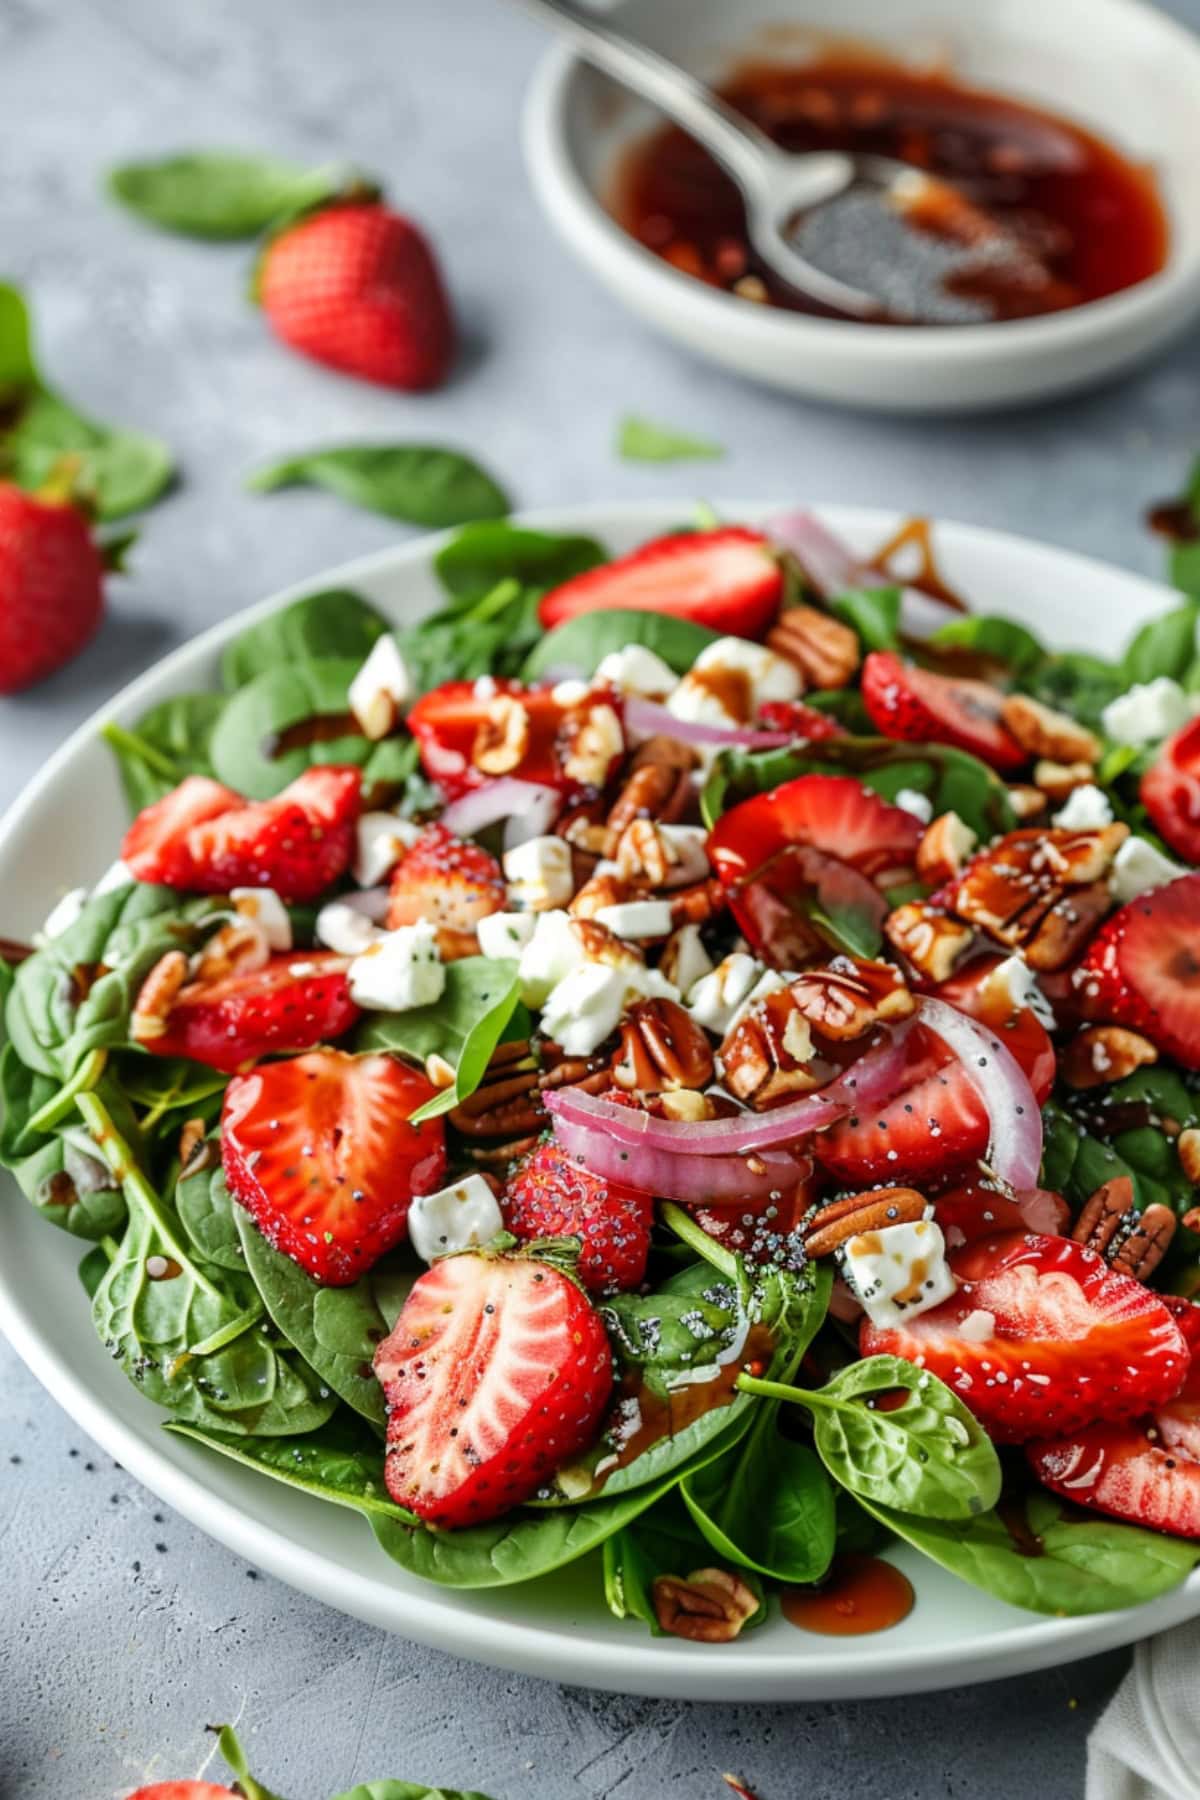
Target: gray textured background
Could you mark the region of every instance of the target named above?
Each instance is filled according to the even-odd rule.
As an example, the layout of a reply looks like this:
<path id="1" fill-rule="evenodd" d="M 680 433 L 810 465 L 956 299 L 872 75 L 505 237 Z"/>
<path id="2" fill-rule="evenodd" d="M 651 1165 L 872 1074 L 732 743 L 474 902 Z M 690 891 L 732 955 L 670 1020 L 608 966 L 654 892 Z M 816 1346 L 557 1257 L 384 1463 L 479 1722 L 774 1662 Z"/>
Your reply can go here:
<path id="1" fill-rule="evenodd" d="M 169 438 L 184 473 L 179 491 L 149 516 L 130 580 L 111 583 L 112 618 L 86 656 L 32 694 L 0 702 L 0 803 L 6 802 L 71 727 L 166 648 L 264 593 L 394 538 L 394 528 L 314 494 L 255 499 L 239 492 L 239 475 L 273 453 L 350 435 L 435 438 L 476 449 L 528 507 L 612 496 L 695 495 L 699 481 L 722 492 L 886 504 L 1006 526 L 1151 571 L 1160 555 L 1139 524 L 1143 503 L 1172 490 L 1200 440 L 1200 339 L 1121 387 L 1045 411 L 953 425 L 876 421 L 819 410 L 746 387 L 653 339 L 577 272 L 533 208 L 516 148 L 517 112 L 540 39 L 502 0 L 205 0 L 0 0 L 0 269 L 32 290 L 45 369 L 78 404 Z M 1125 1663 L 1120 1654 L 1029 1679 L 910 1701 L 788 1708 L 701 1708 L 593 1695 L 481 1670 L 353 1623 L 251 1571 L 175 1517 L 102 1456 L 0 1347 L 0 1797 L 14 1800 L 107 1800 L 152 1775 L 194 1774 L 206 1754 L 204 1722 L 242 1715 L 259 1771 L 292 1800 L 315 1800 L 362 1777 L 385 1774 L 482 1787 L 502 1800 L 720 1800 L 719 1770 L 739 1770 L 764 1800 L 1078 1795 L 1085 1731 Z M 242 296 L 246 252 L 159 237 L 117 214 L 99 195 L 99 171 L 124 156 L 215 143 L 257 145 L 312 161 L 352 153 L 437 233 L 469 345 L 453 384 L 434 398 L 397 397 L 330 376 L 277 349 Z M 611 453 L 616 414 L 629 407 L 721 439 L 731 452 L 716 470 L 623 466 Z M 1200 0 L 1174 0 L 1173 11 L 1200 27 Z"/>

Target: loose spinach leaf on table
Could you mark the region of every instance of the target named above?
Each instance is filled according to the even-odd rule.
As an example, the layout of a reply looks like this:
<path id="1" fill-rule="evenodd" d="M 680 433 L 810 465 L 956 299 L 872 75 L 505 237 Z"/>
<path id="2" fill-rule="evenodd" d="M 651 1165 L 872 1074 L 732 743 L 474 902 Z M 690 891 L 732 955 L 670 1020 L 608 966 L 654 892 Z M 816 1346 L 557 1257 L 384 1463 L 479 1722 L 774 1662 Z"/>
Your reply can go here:
<path id="1" fill-rule="evenodd" d="M 665 463 L 689 460 L 718 460 L 725 455 L 724 447 L 713 440 L 685 433 L 636 415 L 626 415 L 619 423 L 617 437 L 617 453 L 623 460 L 656 463 Z"/>
<path id="2" fill-rule="evenodd" d="M 475 1790 L 469 1791 L 388 1779 L 363 1782 L 341 1794 L 333 1796 L 331 1800 L 490 1800 L 487 1796 Z M 225 1726 L 218 1728 L 218 1745 L 222 1755 L 237 1778 L 239 1792 L 248 1800 L 279 1800 L 278 1796 L 268 1790 L 251 1775 L 246 1755 L 232 1727 Z"/>
<path id="3" fill-rule="evenodd" d="M 388 630 L 388 623 L 374 607 L 351 589 L 328 589 L 300 598 L 247 627 L 225 647 L 221 662 L 222 684 L 231 693 L 266 671 L 319 658 L 345 658 L 361 663 L 379 637 Z"/>
<path id="4" fill-rule="evenodd" d="M 209 240 L 230 240 L 255 238 L 282 214 L 307 201 L 312 204 L 330 185 L 330 171 L 311 172 L 277 157 L 232 151 L 189 151 L 164 158 L 128 163 L 114 168 L 107 177 L 108 191 L 126 208 L 160 229 Z"/>
<path id="5" fill-rule="evenodd" d="M 399 785 L 412 767 L 412 740 L 394 736 L 375 743 L 363 736 L 349 711 L 348 689 L 361 663 L 345 657 L 314 657 L 304 661 L 281 664 L 252 678 L 229 697 L 212 733 L 211 754 L 216 778 L 252 800 L 269 799 L 313 765 L 348 764 L 361 767 L 366 788 Z M 307 721 L 333 721 L 334 736 L 320 736 L 305 730 Z M 298 729 L 301 741 L 289 744 L 285 734 Z"/>
<path id="6" fill-rule="evenodd" d="M 101 735 L 114 753 L 127 803 L 134 814 L 163 797 L 189 775 L 213 775 L 210 749 L 212 733 L 225 705 L 222 695 L 208 692 L 175 696 L 151 708 L 131 729 L 111 722 L 101 728 Z"/>
<path id="7" fill-rule="evenodd" d="M 356 1051 L 396 1051 L 423 1062 L 430 1055 L 437 1054 L 457 1068 L 476 1026 L 486 1016 L 494 1016 L 509 1004 L 516 968 L 508 959 L 490 959 L 478 956 L 459 959 L 446 965 L 446 985 L 439 1001 L 400 1013 L 374 1013 L 363 1019 L 354 1035 Z M 528 1034 L 527 1017 L 519 1007 L 510 1013 L 502 1030 L 515 1039 Z"/>
<path id="8" fill-rule="evenodd" d="M 443 448 L 408 443 L 333 447 L 297 454 L 257 471 L 246 484 L 253 491 L 268 493 L 290 486 L 322 487 L 350 504 L 408 523 L 436 529 L 502 517 L 511 509 L 507 495 L 487 473 L 468 456 Z"/>
<path id="9" fill-rule="evenodd" d="M 571 672 L 589 678 L 607 654 L 635 645 L 650 649 L 678 674 L 686 673 L 707 645 L 717 640 L 717 634 L 687 619 L 659 613 L 620 609 L 583 613 L 546 633 L 537 643 L 523 665 L 520 678 L 530 683 L 549 674 Z"/>
<path id="10" fill-rule="evenodd" d="M 711 1548 L 675 1495 L 668 1494 L 646 1513 L 605 1541 L 603 1548 L 603 1581 L 606 1604 L 617 1619 L 635 1618 L 646 1624 L 654 1636 L 664 1635 L 654 1601 L 654 1581 L 663 1575 L 683 1578 L 711 1564 Z M 761 1585 L 754 1572 L 743 1569 L 739 1573 L 759 1599 L 759 1610 L 746 1621 L 742 1629 L 751 1629 L 765 1621 L 766 1609 Z"/>
<path id="11" fill-rule="evenodd" d="M 606 551 L 596 539 L 581 535 L 555 535 L 499 522 L 481 522 L 464 527 L 435 557 L 435 570 L 445 590 L 456 600 L 468 604 L 479 601 L 502 581 L 515 580 L 521 587 L 541 593 L 608 560 Z"/>

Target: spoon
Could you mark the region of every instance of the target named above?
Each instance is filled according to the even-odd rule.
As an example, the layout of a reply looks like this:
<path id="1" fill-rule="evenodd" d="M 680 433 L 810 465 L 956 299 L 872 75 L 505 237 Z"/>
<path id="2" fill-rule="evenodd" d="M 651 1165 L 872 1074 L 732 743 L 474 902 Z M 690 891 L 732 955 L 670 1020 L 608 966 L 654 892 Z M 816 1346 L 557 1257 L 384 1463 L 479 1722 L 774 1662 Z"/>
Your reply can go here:
<path id="1" fill-rule="evenodd" d="M 881 155 L 837 152 L 788 153 L 701 81 L 656 52 L 621 33 L 599 17 L 585 14 L 568 0 L 523 0 L 525 6 L 559 31 L 587 61 L 653 104 L 711 154 L 740 189 L 746 206 L 748 235 L 757 254 L 780 279 L 818 303 L 857 318 L 897 317 L 896 306 L 819 268 L 797 249 L 794 240 L 797 215 L 828 204 L 852 188 L 873 189 L 878 198 L 902 214 L 913 206 L 919 194 L 948 187 L 908 164 Z"/>

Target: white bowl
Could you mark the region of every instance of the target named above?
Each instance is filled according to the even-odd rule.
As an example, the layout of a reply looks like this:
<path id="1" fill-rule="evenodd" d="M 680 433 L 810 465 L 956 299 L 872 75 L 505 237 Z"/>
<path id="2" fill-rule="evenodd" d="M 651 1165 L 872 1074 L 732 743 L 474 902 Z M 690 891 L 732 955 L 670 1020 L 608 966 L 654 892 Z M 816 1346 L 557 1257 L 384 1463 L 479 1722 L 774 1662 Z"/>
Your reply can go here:
<path id="1" fill-rule="evenodd" d="M 667 1697 L 748 1703 L 916 1692 L 1053 1666 L 1151 1634 L 1200 1612 L 1200 1571 L 1163 1599 L 1130 1611 L 1067 1620 L 1033 1616 L 978 1592 L 903 1547 L 893 1553 L 916 1587 L 917 1605 L 904 1623 L 881 1635 L 842 1641 L 802 1633 L 777 1615 L 737 1644 L 703 1645 L 650 1637 L 638 1624 L 614 1620 L 603 1607 L 597 1558 L 519 1588 L 463 1594 L 421 1583 L 389 1562 L 363 1521 L 161 1431 L 162 1417 L 101 1349 L 75 1271 L 84 1245 L 51 1228 L 2 1176 L 5 1251 L 0 1259 L 0 1326 L 36 1376 L 88 1434 L 157 1495 L 245 1559 L 351 1615 L 445 1650 L 552 1679 Z M 973 526 L 939 525 L 937 551 L 948 581 L 983 611 L 1005 611 L 1063 646 L 1085 643 L 1100 653 L 1113 652 L 1130 629 L 1174 602 L 1164 587 L 1087 559 Z M 0 825 L 0 930 L 18 936 L 34 930 L 58 891 L 92 881 L 111 861 L 127 817 L 111 760 L 97 740 L 95 719 L 62 746 Z M 104 715 L 131 726 L 144 709 L 174 694 L 216 684 L 220 649 L 249 621 L 306 592 L 337 585 L 357 589 L 398 622 L 416 619 L 438 602 L 431 560 L 441 540 L 425 540 L 387 550 L 323 575 L 220 625 L 175 652 L 117 696 Z M 551 530 L 592 532 L 618 553 L 676 523 L 678 504 L 625 504 L 531 517 L 528 523 Z M 876 548 L 897 522 L 880 512 L 829 507 L 821 515 L 864 554 Z M 729 503 L 726 517 L 754 519 L 767 509 Z"/>
<path id="2" fill-rule="evenodd" d="M 1133 288 L 1071 311 L 1025 321 L 954 327 L 888 327 L 805 317 L 747 302 L 704 286 L 645 249 L 615 222 L 601 202 L 620 150 L 656 121 L 652 111 L 559 47 L 550 50 L 534 79 L 524 114 L 524 145 L 532 183 L 553 224 L 576 255 L 633 311 L 700 354 L 779 389 L 855 407 L 921 413 L 1006 407 L 1063 393 L 1118 374 L 1167 344 L 1200 312 L 1200 176 L 1196 158 L 1200 39 L 1139 0 L 909 0 L 698 0 L 626 0 L 611 15 L 621 26 L 711 82 L 747 54 L 797 58 L 822 33 L 869 40 L 903 57 L 944 51 L 954 72 L 972 83 L 1033 102 L 1091 127 L 1158 171 L 1170 218 L 1171 249 L 1164 271 Z"/>

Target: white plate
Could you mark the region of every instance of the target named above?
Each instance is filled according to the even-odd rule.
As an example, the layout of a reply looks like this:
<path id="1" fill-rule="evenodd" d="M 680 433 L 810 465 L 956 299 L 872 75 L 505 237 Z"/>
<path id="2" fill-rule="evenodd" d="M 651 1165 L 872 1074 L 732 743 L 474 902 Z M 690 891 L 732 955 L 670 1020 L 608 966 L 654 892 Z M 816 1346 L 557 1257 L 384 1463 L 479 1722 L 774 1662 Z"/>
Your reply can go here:
<path id="1" fill-rule="evenodd" d="M 1041 1619 L 988 1598 L 904 1549 L 895 1554 L 917 1587 L 917 1606 L 905 1623 L 879 1636 L 843 1641 L 804 1634 L 778 1618 L 728 1647 L 652 1639 L 637 1624 L 614 1621 L 602 1607 L 595 1560 L 521 1588 L 464 1595 L 421 1583 L 394 1567 L 354 1515 L 301 1495 L 162 1432 L 159 1413 L 101 1351 L 75 1271 L 84 1246 L 47 1226 L 9 1182 L 0 1275 L 0 1325 L 37 1377 L 83 1429 L 161 1498 L 247 1560 L 347 1613 L 443 1649 L 544 1677 L 658 1696 L 729 1701 L 806 1700 L 915 1691 L 1027 1671 L 1120 1645 L 1200 1612 L 1200 1572 L 1177 1592 L 1140 1610 L 1076 1620 Z M 1166 589 L 1116 569 L 995 532 L 945 523 L 936 538 L 947 577 L 980 610 L 1005 611 L 1066 646 L 1112 651 L 1132 627 L 1170 602 Z M 0 826 L 0 929 L 15 937 L 33 931 L 59 890 L 93 880 L 111 861 L 127 818 L 110 758 L 92 722 L 65 743 Z M 303 593 L 333 584 L 357 588 L 398 621 L 417 617 L 438 599 L 430 562 L 436 540 L 424 540 L 357 561 L 271 599 L 184 646 L 122 692 L 106 714 L 130 725 L 146 707 L 176 692 L 216 684 L 218 651 L 250 620 Z M 582 508 L 530 520 L 550 530 L 593 531 L 618 552 L 678 521 L 677 504 Z M 830 507 L 822 516 L 864 552 L 876 546 L 896 521 L 881 513 Z M 724 516 L 751 519 L 764 509 L 729 504 Z"/>

